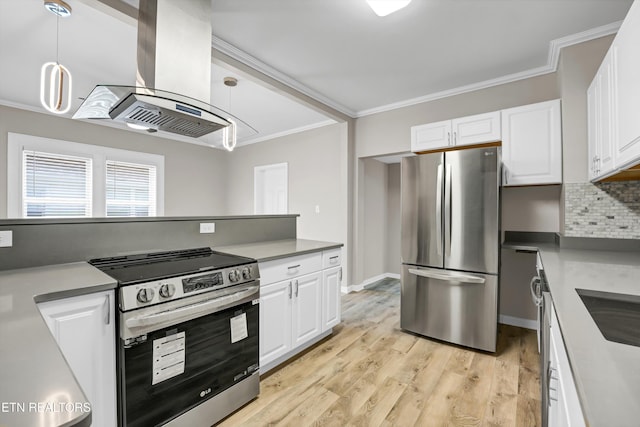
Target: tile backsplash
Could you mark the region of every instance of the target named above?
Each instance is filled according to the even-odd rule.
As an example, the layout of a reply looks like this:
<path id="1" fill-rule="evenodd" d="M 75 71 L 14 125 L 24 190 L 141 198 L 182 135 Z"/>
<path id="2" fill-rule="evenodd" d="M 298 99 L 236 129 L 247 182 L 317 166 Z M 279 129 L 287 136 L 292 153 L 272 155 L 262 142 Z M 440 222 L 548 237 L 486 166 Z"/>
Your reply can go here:
<path id="1" fill-rule="evenodd" d="M 564 183 L 565 220 L 564 235 L 572 237 L 595 237 L 633 239 L 640 239 L 640 181 L 628 181 L 624 182 L 596 183 Z"/>

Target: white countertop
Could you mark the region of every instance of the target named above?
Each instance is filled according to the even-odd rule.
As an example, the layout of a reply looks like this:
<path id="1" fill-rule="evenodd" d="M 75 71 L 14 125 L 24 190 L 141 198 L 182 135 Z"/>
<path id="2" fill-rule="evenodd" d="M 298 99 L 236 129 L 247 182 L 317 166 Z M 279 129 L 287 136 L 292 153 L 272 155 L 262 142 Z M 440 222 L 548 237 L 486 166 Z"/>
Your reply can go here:
<path id="1" fill-rule="evenodd" d="M 529 244 L 529 247 L 538 247 L 547 279 L 584 414 L 590 427 L 619 427 L 640 425 L 640 347 L 606 341 L 575 290 L 577 288 L 635 295 L 640 295 L 640 252 L 626 252 L 568 249 L 549 244 Z"/>
<path id="2" fill-rule="evenodd" d="M 324 250 L 341 247 L 344 244 L 338 243 L 299 239 L 282 240 L 261 242 L 229 246 L 217 247 L 213 248 L 214 250 L 231 254 L 252 258 L 261 261 L 265 261 Z"/>
<path id="3" fill-rule="evenodd" d="M 84 410 L 87 399 L 66 362 L 35 303 L 116 288 L 116 281 L 85 262 L 79 262 L 52 266 L 0 271 L 0 426 L 39 426 L 43 427 L 62 426 L 88 426 L 91 421 L 91 413 Z M 70 410 L 60 403 L 80 404 L 80 410 Z M 50 406 L 44 406 L 49 401 Z"/>

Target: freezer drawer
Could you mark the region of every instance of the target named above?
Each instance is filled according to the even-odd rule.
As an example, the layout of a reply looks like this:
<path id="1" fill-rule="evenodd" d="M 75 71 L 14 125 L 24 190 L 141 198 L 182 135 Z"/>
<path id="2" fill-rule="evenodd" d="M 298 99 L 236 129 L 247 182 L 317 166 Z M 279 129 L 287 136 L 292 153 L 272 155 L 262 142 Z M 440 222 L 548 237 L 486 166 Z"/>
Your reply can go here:
<path id="1" fill-rule="evenodd" d="M 401 280 L 401 316 L 400 325 L 402 329 L 429 337 L 461 345 L 492 352 L 496 352 L 497 326 L 498 276 L 467 273 L 408 265 L 403 265 Z"/>

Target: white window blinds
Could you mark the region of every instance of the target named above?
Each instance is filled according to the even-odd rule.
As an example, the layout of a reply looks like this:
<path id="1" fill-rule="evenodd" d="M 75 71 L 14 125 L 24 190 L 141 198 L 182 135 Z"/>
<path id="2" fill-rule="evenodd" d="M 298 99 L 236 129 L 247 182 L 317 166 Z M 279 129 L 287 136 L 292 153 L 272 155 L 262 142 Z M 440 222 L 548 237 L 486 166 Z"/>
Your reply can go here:
<path id="1" fill-rule="evenodd" d="M 92 216 L 92 159 L 88 158 L 24 150 L 23 155 L 23 180 L 22 217 L 75 217 Z"/>
<path id="2" fill-rule="evenodd" d="M 137 164 L 107 160 L 106 165 L 106 216 L 156 216 L 156 201 L 157 194 L 156 187 L 156 167 L 152 165 Z"/>

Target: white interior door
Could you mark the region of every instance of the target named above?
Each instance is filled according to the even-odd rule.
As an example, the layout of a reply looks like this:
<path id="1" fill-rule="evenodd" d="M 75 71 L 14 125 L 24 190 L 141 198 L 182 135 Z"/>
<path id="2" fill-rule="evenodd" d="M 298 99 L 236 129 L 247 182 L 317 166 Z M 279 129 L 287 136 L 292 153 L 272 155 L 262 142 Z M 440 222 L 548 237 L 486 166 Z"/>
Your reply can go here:
<path id="1" fill-rule="evenodd" d="M 288 213 L 288 163 L 275 164 L 262 166 L 258 166 L 254 168 L 254 214 L 284 214 Z"/>

